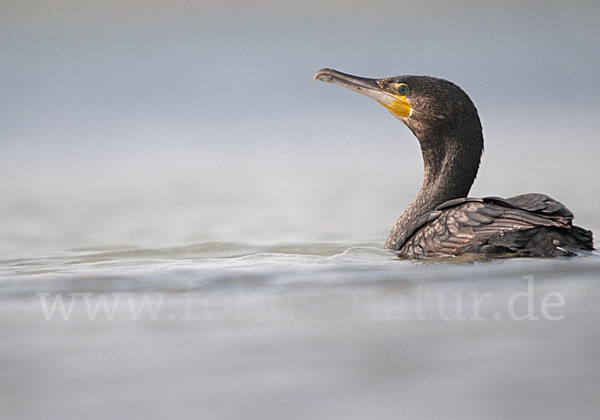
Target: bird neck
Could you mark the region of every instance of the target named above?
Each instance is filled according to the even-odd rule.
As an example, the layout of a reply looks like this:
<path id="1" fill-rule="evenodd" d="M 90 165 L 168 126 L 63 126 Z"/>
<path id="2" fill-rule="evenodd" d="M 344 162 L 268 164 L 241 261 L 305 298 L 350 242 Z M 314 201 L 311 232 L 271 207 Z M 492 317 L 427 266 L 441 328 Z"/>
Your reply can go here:
<path id="1" fill-rule="evenodd" d="M 421 145 L 424 167 L 424 178 L 420 189 L 416 196 L 397 221 L 386 242 L 386 248 L 399 249 L 404 243 L 413 224 L 422 216 L 446 201 L 467 196 L 478 172 L 480 160 L 483 149 L 483 137 L 480 125 L 478 129 L 466 130 L 462 132 L 448 132 L 444 135 L 436 135 L 428 133 L 415 133 Z"/>

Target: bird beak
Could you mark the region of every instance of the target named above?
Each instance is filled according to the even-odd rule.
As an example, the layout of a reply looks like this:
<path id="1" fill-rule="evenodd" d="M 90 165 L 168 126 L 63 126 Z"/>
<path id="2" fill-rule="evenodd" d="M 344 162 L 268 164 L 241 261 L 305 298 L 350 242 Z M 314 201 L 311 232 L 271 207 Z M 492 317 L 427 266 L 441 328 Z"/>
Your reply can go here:
<path id="1" fill-rule="evenodd" d="M 336 70 L 324 68 L 318 71 L 314 76 L 313 80 L 319 80 L 324 82 L 333 83 L 364 95 L 373 99 L 385 107 L 393 114 L 398 117 L 409 117 L 412 113 L 412 108 L 405 96 L 394 93 L 385 89 L 382 79 L 372 79 L 355 76 L 336 71 Z"/>

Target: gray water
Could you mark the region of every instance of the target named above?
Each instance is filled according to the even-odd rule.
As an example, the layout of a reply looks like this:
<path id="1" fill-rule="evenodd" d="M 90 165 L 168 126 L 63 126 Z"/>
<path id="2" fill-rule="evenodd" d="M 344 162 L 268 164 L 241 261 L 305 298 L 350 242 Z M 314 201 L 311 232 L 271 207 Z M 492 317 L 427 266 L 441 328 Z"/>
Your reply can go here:
<path id="1" fill-rule="evenodd" d="M 399 4 L 385 1 L 295 5 L 269 2 L 150 2 L 143 8 L 131 1 L 83 5 L 64 0 L 52 3 L 12 2 L 1 5 L 0 126 L 0 337 L 0 418 L 147 418 L 262 418 L 593 419 L 598 417 L 600 259 L 598 252 L 574 258 L 489 260 L 466 258 L 420 262 L 400 260 L 382 247 L 390 227 L 418 189 L 422 173 L 418 144 L 409 131 L 376 104 L 344 90 L 310 82 L 314 71 L 325 66 L 366 76 L 412 73 L 445 77 L 462 85 L 479 108 L 487 146 L 472 196 L 544 192 L 564 202 L 576 215 L 575 223 L 600 233 L 599 113 L 600 109 L 598 22 L 600 10 L 596 2 L 540 2 Z"/>

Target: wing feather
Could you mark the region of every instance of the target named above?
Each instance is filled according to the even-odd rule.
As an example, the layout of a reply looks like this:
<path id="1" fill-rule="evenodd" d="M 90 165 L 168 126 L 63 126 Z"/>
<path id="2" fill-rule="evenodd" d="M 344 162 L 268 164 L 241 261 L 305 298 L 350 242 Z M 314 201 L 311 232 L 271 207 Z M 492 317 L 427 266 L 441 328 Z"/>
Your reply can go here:
<path id="1" fill-rule="evenodd" d="M 570 228 L 573 215 L 566 207 L 559 202 L 543 194 L 521 194 L 505 200 L 496 197 L 455 199 L 438 206 L 435 210 L 424 215 L 413 225 L 411 232 L 407 232 L 407 240 L 397 253 L 402 256 L 413 257 L 434 257 L 455 255 L 479 248 L 491 237 L 517 230 L 526 230 L 541 226 Z"/>

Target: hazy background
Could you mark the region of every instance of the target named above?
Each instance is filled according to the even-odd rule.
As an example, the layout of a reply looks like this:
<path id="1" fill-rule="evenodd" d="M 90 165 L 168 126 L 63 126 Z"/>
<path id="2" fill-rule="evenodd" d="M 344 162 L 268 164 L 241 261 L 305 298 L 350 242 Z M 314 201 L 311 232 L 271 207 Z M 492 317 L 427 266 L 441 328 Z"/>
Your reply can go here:
<path id="1" fill-rule="evenodd" d="M 375 103 L 339 88 L 311 82 L 312 74 L 323 66 L 373 78 L 401 74 L 427 74 L 450 79 L 464 87 L 479 108 L 486 139 L 486 153 L 472 195 L 510 195 L 541 190 L 569 204 L 580 224 L 600 228 L 595 209 L 600 205 L 598 178 L 600 87 L 598 76 L 600 60 L 600 7 L 596 1 L 485 2 L 312 1 L 290 2 L 262 1 L 125 1 L 3 1 L 0 7 L 0 177 L 0 250 L 6 252 L 120 244 L 158 246 L 213 241 L 384 240 L 392 224 L 420 185 L 421 161 L 416 140 L 400 123 Z"/>

